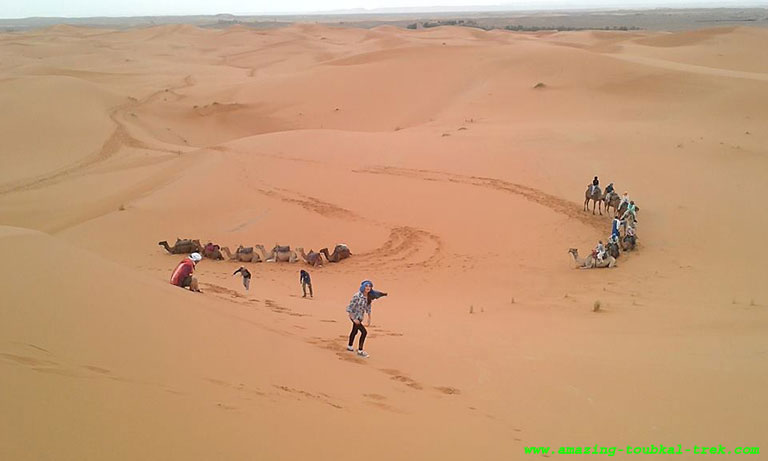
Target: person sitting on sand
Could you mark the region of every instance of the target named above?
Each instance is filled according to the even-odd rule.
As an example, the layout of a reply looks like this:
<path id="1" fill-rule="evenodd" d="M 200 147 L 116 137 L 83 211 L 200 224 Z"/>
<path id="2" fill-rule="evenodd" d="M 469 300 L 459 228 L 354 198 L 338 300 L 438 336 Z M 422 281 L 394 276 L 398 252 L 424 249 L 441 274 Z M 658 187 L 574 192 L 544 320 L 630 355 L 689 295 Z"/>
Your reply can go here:
<path id="1" fill-rule="evenodd" d="M 347 350 L 354 351 L 353 343 L 358 331 L 361 331 L 357 352 L 359 356 L 366 358 L 370 355 L 363 350 L 365 339 L 367 335 L 367 331 L 362 322 L 367 313 L 369 316 L 369 325 L 370 319 L 371 308 L 368 296 L 373 288 L 373 283 L 368 280 L 364 280 L 361 285 L 357 293 L 354 294 L 346 310 L 353 324 L 348 343 Z"/>
<path id="2" fill-rule="evenodd" d="M 309 293 L 311 298 L 313 298 L 313 291 L 310 274 L 305 270 L 302 269 L 300 272 L 300 281 L 302 288 L 303 294 L 302 298 L 306 298 L 307 294 L 307 288 L 309 289 Z"/>
<path id="3" fill-rule="evenodd" d="M 242 275 L 242 282 L 247 292 L 249 289 L 251 274 L 244 266 L 239 266 L 241 267 L 237 270 L 233 272 L 233 276 L 239 273 Z"/>
<path id="4" fill-rule="evenodd" d="M 191 291 L 201 293 L 203 292 L 199 288 L 197 278 L 192 275 L 195 269 L 197 263 L 201 261 L 203 256 L 196 252 L 191 254 L 180 262 L 174 270 L 170 282 L 172 284 L 184 288 L 188 287 Z"/>

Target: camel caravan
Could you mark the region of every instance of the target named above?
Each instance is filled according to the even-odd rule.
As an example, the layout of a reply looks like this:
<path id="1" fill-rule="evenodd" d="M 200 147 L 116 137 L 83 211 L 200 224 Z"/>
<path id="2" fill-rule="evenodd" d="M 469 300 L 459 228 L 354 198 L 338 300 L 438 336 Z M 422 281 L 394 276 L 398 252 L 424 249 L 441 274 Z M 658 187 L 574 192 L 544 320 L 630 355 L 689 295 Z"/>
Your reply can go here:
<path id="1" fill-rule="evenodd" d="M 328 248 L 324 248 L 316 252 L 311 250 L 307 254 L 302 246 L 293 249 L 289 246 L 274 245 L 272 249 L 268 251 L 260 244 L 249 247 L 238 246 L 234 253 L 227 247 L 222 247 L 211 242 L 203 246 L 198 239 L 177 239 L 176 243 L 171 247 L 167 241 L 158 242 L 169 254 L 184 254 L 199 253 L 205 258 L 216 260 L 227 260 L 243 262 L 285 262 L 294 263 L 301 260 L 314 267 L 322 266 L 325 260 L 330 263 L 336 263 L 352 256 L 351 252 L 346 244 L 337 244 L 334 248 L 333 253 L 329 252 Z"/>
<path id="2" fill-rule="evenodd" d="M 598 177 L 594 176 L 592 183 L 587 186 L 583 211 L 589 211 L 589 205 L 591 200 L 593 216 L 598 211 L 601 216 L 605 207 L 606 215 L 613 208 L 613 217 L 610 236 L 605 245 L 601 239 L 598 244 L 586 258 L 579 257 L 578 249 L 572 248 L 567 251 L 573 257 L 576 267 L 584 269 L 595 268 L 611 268 L 616 267 L 616 262 L 622 252 L 635 251 L 637 244 L 637 214 L 640 210 L 631 199 L 626 191 L 621 196 L 615 191 L 613 183 L 608 184 L 604 193 L 600 189 Z"/>

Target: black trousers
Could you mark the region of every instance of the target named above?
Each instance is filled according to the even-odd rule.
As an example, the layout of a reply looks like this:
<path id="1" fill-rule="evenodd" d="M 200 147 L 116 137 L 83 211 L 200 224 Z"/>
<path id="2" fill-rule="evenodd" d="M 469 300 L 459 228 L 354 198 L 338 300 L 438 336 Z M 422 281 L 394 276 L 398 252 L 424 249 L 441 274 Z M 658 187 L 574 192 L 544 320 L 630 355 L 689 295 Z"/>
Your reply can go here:
<path id="1" fill-rule="evenodd" d="M 358 331 L 362 332 L 361 333 L 358 350 L 363 350 L 364 342 L 366 338 L 367 334 L 366 328 L 362 325 L 362 321 L 358 324 L 353 322 L 353 326 L 349 338 L 349 346 L 353 346 L 354 339 Z"/>
<path id="2" fill-rule="evenodd" d="M 306 297 L 307 292 L 307 288 L 309 288 L 309 293 L 313 298 L 313 293 L 312 286 L 311 282 L 303 282 L 301 283 L 303 292 L 303 296 Z"/>

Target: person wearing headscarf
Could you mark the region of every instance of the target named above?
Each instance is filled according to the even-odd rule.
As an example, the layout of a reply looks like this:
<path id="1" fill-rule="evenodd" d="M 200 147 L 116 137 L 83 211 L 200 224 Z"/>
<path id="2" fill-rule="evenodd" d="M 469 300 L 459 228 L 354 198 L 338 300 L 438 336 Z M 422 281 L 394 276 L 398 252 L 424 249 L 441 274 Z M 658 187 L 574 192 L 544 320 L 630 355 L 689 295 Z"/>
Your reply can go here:
<path id="1" fill-rule="evenodd" d="M 353 343 L 358 331 L 361 333 L 357 350 L 357 354 L 362 357 L 366 358 L 370 355 L 364 351 L 364 343 L 368 332 L 362 322 L 366 314 L 370 317 L 368 324 L 370 325 L 371 306 L 369 296 L 373 288 L 373 283 L 369 280 L 364 280 L 361 284 L 357 293 L 354 294 L 346 310 L 353 325 L 348 341 L 347 350 L 354 351 Z"/>
<path id="2" fill-rule="evenodd" d="M 174 270 L 170 282 L 172 284 L 184 288 L 188 288 L 194 292 L 200 292 L 197 278 L 192 275 L 196 267 L 196 264 L 203 260 L 201 254 L 196 252 L 191 254 L 180 262 Z"/>

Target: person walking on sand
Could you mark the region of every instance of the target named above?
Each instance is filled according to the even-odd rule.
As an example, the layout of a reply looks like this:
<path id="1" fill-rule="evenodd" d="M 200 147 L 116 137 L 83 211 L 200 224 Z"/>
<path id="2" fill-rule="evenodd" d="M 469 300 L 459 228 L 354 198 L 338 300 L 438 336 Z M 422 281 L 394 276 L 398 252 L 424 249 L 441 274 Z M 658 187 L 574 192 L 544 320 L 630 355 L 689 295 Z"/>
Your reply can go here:
<path id="1" fill-rule="evenodd" d="M 358 292 L 354 294 L 346 310 L 352 323 L 352 330 L 349 337 L 349 341 L 347 346 L 347 350 L 354 351 L 353 342 L 359 330 L 361 334 L 358 345 L 357 354 L 365 359 L 370 355 L 363 350 L 365 339 L 367 335 L 367 331 L 362 322 L 366 313 L 369 315 L 369 325 L 370 321 L 371 305 L 368 297 L 373 287 L 373 282 L 366 280 L 362 282 Z"/>
<path id="2" fill-rule="evenodd" d="M 170 282 L 172 284 L 184 288 L 188 288 L 193 292 L 203 293 L 199 288 L 199 287 L 197 278 L 192 275 L 196 267 L 196 264 L 202 260 L 202 256 L 196 252 L 191 254 L 180 262 L 174 270 Z"/>
<path id="3" fill-rule="evenodd" d="M 300 281 L 302 288 L 303 294 L 302 298 L 306 298 L 307 294 L 307 288 L 309 289 L 309 293 L 311 298 L 313 298 L 313 290 L 310 275 L 307 271 L 302 269 L 300 272 Z"/>
<path id="4" fill-rule="evenodd" d="M 239 266 L 241 267 L 237 270 L 233 272 L 233 276 L 239 273 L 243 276 L 242 277 L 243 284 L 247 292 L 249 288 L 251 277 L 251 273 L 243 266 Z"/>
<path id="5" fill-rule="evenodd" d="M 617 216 L 612 220 L 612 224 L 611 237 L 614 238 L 618 239 L 619 237 L 619 233 L 620 229 L 622 226 L 622 220 L 617 217 Z"/>

